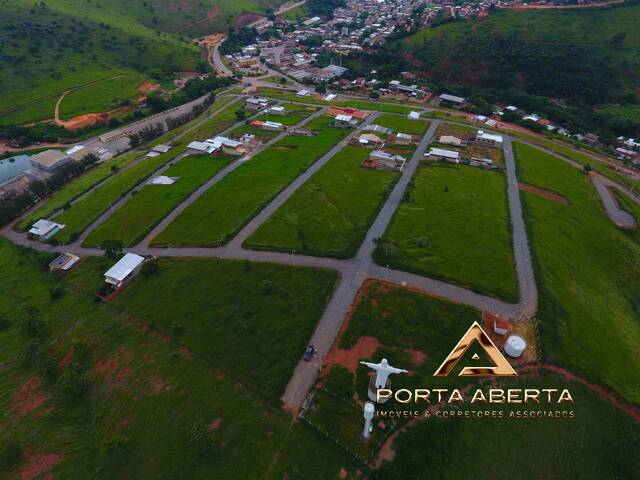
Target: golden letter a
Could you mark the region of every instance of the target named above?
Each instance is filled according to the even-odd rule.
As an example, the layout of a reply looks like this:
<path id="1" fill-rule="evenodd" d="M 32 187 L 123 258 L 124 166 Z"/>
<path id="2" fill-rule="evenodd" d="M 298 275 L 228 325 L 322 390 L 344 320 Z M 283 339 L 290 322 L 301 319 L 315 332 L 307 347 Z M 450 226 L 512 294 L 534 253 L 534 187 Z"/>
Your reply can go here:
<path id="1" fill-rule="evenodd" d="M 469 329 L 436 371 L 433 376 L 447 376 L 456 365 L 460 359 L 474 341 L 478 341 L 491 360 L 495 363 L 495 367 L 464 367 L 459 374 L 459 376 L 513 376 L 518 375 L 503 355 L 476 321 Z"/>

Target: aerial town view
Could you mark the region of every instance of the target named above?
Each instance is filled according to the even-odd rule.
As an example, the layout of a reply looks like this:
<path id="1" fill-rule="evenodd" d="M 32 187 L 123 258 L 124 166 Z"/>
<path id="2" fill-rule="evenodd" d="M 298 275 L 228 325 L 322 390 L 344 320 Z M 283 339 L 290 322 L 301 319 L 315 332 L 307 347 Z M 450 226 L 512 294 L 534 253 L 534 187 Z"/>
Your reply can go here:
<path id="1" fill-rule="evenodd" d="M 176 0 L 0 0 L 0 479 L 58 479 L 639 479 L 640 469 L 640 0 Z"/>

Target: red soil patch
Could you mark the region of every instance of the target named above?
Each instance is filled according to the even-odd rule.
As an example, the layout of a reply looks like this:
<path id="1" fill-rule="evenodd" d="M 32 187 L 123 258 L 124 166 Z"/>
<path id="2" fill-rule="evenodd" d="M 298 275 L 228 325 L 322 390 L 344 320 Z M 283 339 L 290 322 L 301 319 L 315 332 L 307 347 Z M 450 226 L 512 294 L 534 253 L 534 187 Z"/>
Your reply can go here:
<path id="1" fill-rule="evenodd" d="M 137 87 L 137 91 L 145 95 L 152 92 L 157 90 L 161 86 L 158 84 L 156 84 L 149 81 L 145 81 Z"/>
<path id="2" fill-rule="evenodd" d="M 22 480 L 31 480 L 46 475 L 44 478 L 53 478 L 53 476 L 49 473 L 54 467 L 56 465 L 63 460 L 63 454 L 30 454 L 27 456 L 26 463 L 21 468 L 19 472 L 19 478 Z"/>
<path id="3" fill-rule="evenodd" d="M 339 477 L 340 479 L 344 479 L 347 478 L 347 474 L 348 474 L 347 470 L 343 468 L 341 468 L 339 472 Z"/>
<path id="4" fill-rule="evenodd" d="M 26 381 L 20 388 L 15 398 L 13 408 L 18 416 L 23 416 L 39 408 L 49 399 L 49 395 L 42 390 L 42 379 L 36 375 Z"/>
<path id="5" fill-rule="evenodd" d="M 521 191 L 529 192 L 560 204 L 567 205 L 568 201 L 565 197 L 557 193 L 544 189 L 525 183 L 519 182 L 518 186 Z"/>
<path id="6" fill-rule="evenodd" d="M 332 366 L 338 364 L 348 369 L 351 373 L 355 374 L 357 369 L 358 364 L 361 358 L 366 358 L 370 357 L 378 350 L 380 343 L 377 338 L 370 336 L 362 336 L 352 348 L 348 350 L 342 349 L 336 346 L 329 351 L 324 360 L 325 365 L 323 369 L 329 372 Z"/>
<path id="7" fill-rule="evenodd" d="M 153 377 L 150 379 L 150 383 L 151 391 L 152 395 L 157 395 L 165 391 L 169 391 L 172 387 L 157 377 Z"/>
<path id="8" fill-rule="evenodd" d="M 71 350 L 59 361 L 58 365 L 58 369 L 62 370 L 66 367 L 73 357 L 75 351 Z"/>
<path id="9" fill-rule="evenodd" d="M 91 113 L 78 116 L 66 121 L 64 120 L 56 120 L 56 124 L 63 127 L 68 130 L 75 130 L 80 129 L 98 124 L 105 124 L 118 114 L 127 112 L 133 109 L 133 106 L 129 105 L 109 112 L 95 113 Z"/>
<path id="10" fill-rule="evenodd" d="M 129 369 L 127 366 L 130 362 L 133 356 L 132 352 L 125 348 L 121 348 L 114 356 L 100 360 L 96 364 L 93 369 L 94 376 L 105 384 L 109 394 L 114 388 L 123 386 L 129 375 Z"/>
<path id="11" fill-rule="evenodd" d="M 235 21 L 235 29 L 239 29 L 244 26 L 248 25 L 260 19 L 264 18 L 264 16 L 256 13 L 246 12 L 248 13 L 243 13 L 238 16 Z"/>
<path id="12" fill-rule="evenodd" d="M 210 423 L 209 428 L 211 430 L 217 430 L 221 424 L 223 418 L 219 417 L 215 419 Z"/>
<path id="13" fill-rule="evenodd" d="M 224 379 L 224 373 L 221 371 L 219 369 L 216 373 L 216 379 L 220 381 Z"/>
<path id="14" fill-rule="evenodd" d="M 413 363 L 418 366 L 423 364 L 425 361 L 427 357 L 425 353 L 421 351 L 417 350 L 413 350 L 407 349 L 406 352 L 410 354 Z"/>

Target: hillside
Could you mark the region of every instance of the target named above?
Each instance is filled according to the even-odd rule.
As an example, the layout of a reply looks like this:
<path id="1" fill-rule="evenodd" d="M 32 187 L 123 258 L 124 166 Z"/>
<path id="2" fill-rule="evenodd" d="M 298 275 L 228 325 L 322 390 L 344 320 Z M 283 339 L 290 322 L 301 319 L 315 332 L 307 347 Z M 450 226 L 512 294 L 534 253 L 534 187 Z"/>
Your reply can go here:
<path id="1" fill-rule="evenodd" d="M 640 84 L 638 69 L 640 65 L 640 4 L 601 10 L 545 11 L 501 11 L 473 21 L 460 21 L 421 31 L 402 41 L 410 60 L 426 68 L 426 74 L 437 81 L 477 85 L 488 88 L 517 88 L 532 94 L 566 98 L 593 104 L 616 101 L 634 91 Z"/>
<path id="2" fill-rule="evenodd" d="M 449 21 L 394 41 L 381 51 L 372 55 L 351 59 L 346 62 L 352 76 L 367 75 L 371 69 L 378 69 L 380 78 L 397 78 L 398 72 L 411 71 L 429 86 L 437 90 L 449 90 L 466 96 L 481 97 L 490 102 L 507 101 L 527 109 L 546 114 L 572 129 L 597 129 L 603 135 L 633 135 L 640 131 L 640 32 L 640 4 L 634 3 L 605 9 L 502 11 L 493 11 L 489 16 L 470 20 Z M 548 99 L 558 99 L 575 108 L 557 108 Z"/>
<path id="3" fill-rule="evenodd" d="M 93 84 L 101 83 L 92 104 L 108 109 L 117 106 L 120 101 L 142 94 L 136 90 L 145 79 L 170 86 L 176 71 L 196 70 L 201 59 L 198 49 L 191 42 L 191 37 L 226 29 L 245 10 L 262 11 L 267 3 L 260 0 L 242 0 L 238 2 L 205 0 L 188 0 L 177 2 L 166 0 L 50 0 L 42 3 L 31 0 L 0 0 L 0 44 L 4 47 L 0 52 L 0 125 L 24 124 L 52 119 L 56 102 L 65 91 L 83 87 L 83 97 L 93 97 Z M 76 113 L 94 113 L 91 109 L 85 111 L 81 109 Z M 62 105 L 64 116 L 69 110 L 68 106 Z"/>

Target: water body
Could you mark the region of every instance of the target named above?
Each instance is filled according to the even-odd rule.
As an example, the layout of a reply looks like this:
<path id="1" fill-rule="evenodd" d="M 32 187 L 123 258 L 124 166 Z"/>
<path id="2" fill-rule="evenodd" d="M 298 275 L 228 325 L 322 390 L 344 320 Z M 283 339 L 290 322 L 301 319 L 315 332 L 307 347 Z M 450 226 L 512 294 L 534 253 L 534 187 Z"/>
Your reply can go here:
<path id="1" fill-rule="evenodd" d="M 19 155 L 17 156 L 1 160 L 0 161 L 0 184 L 1 184 L 21 174 L 25 171 L 32 167 L 29 155 Z"/>

